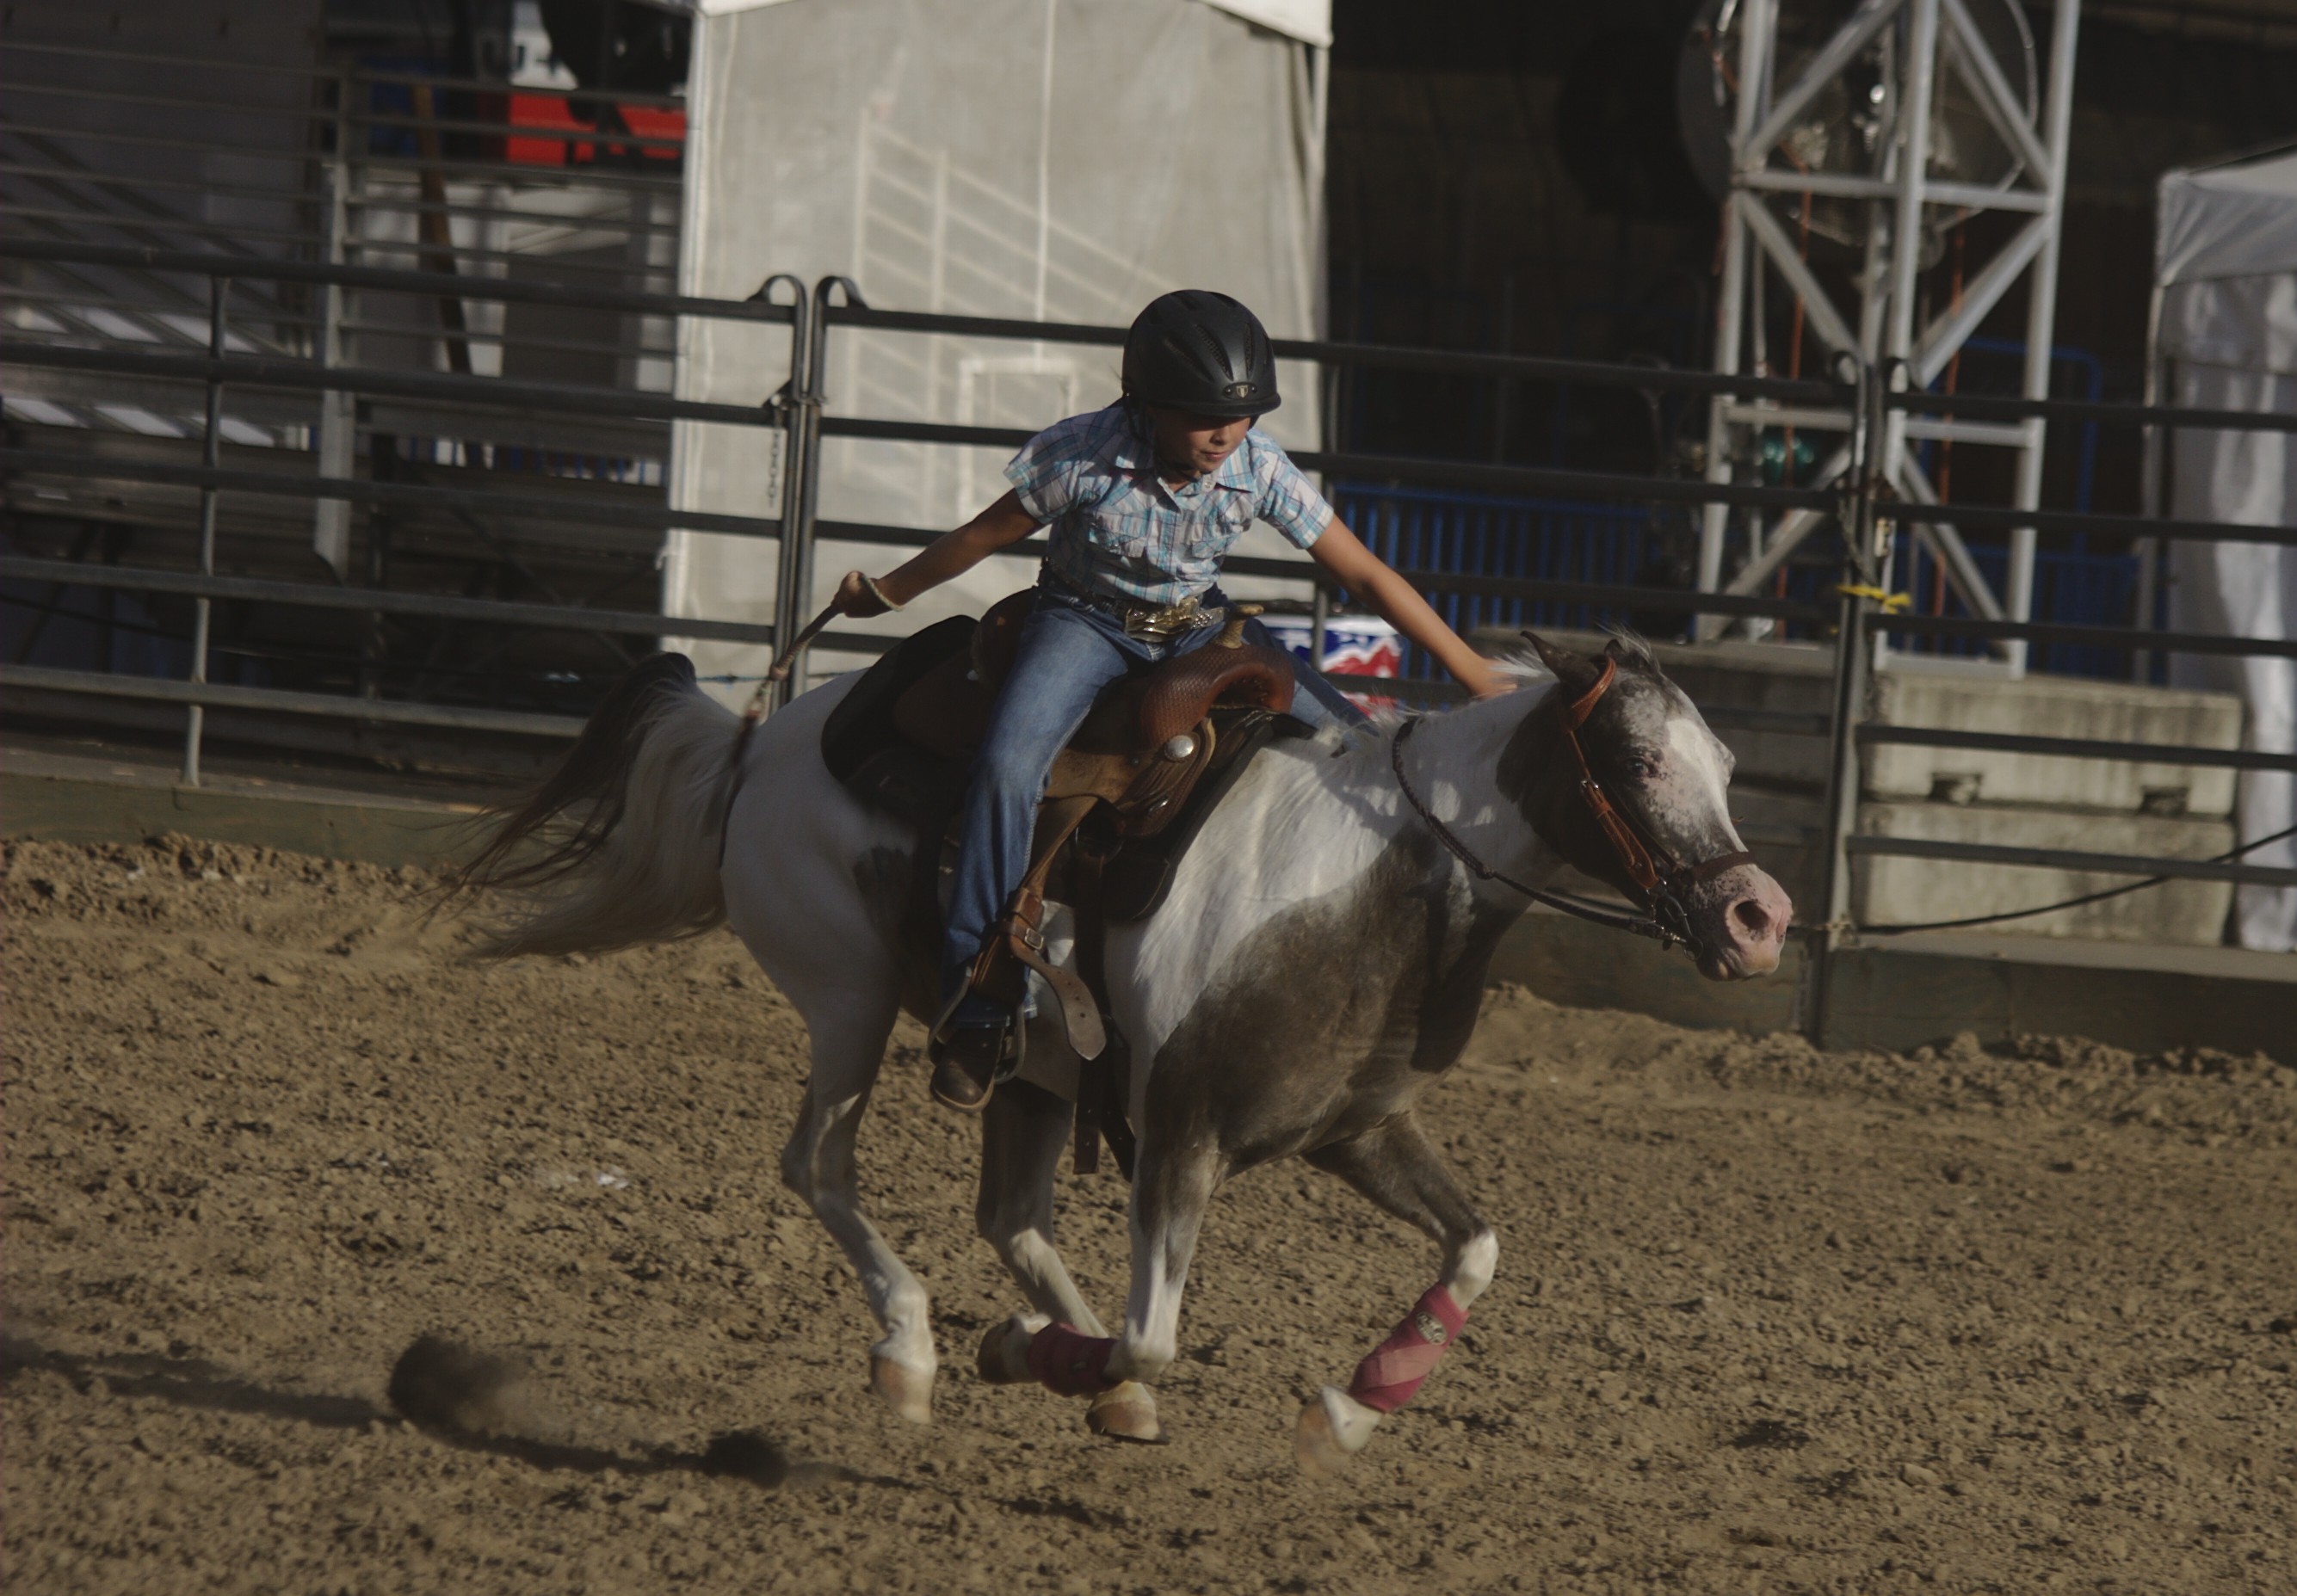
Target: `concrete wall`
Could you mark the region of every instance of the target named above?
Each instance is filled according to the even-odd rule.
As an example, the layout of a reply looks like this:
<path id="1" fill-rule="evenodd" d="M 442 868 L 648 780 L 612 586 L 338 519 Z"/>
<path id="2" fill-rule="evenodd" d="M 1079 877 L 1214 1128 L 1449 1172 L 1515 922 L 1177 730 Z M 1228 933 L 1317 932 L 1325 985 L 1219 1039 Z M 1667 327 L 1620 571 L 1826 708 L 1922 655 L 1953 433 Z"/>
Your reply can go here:
<path id="1" fill-rule="evenodd" d="M 2243 728 L 2243 705 L 2235 695 L 2038 676 L 2017 681 L 1933 675 L 1904 666 L 1887 670 L 1876 679 L 1873 720 L 1882 724 L 2019 735 L 2100 739 L 2238 749 Z M 2231 813 L 2236 775 L 2232 769 L 1883 745 L 1869 750 L 1865 761 L 1865 792 L 1880 799 L 1928 801 L 1942 782 L 1971 788 L 1968 802 L 2126 815 L 2141 812 L 2223 817 Z"/>
<path id="2" fill-rule="evenodd" d="M 2231 850 L 2235 841 L 2230 821 L 1974 804 L 1866 802 L 1860 805 L 1858 828 L 1863 835 L 2202 860 Z M 1853 859 L 1854 910 L 1861 925 L 1923 924 L 2013 911 L 2131 884 L 2137 878 L 2123 876 L 1863 854 Z M 2232 895 L 2229 883 L 2174 880 L 2107 900 L 2002 925 L 2005 933 L 2212 946 L 2220 941 Z"/>
<path id="3" fill-rule="evenodd" d="M 2079 1035 L 2138 1052 L 2207 1046 L 2297 1062 L 2297 959 L 2232 949 L 2170 949 L 2003 935 L 1933 934 L 1853 946 L 1835 955 L 1826 1046 L 1908 1049 L 1970 1031 L 1988 1046 L 2027 1034 Z M 1758 1033 L 1806 1027 L 1813 971 L 1802 940 L 1791 942 L 1777 972 L 1755 981 L 1725 983 L 1703 981 L 1680 952 L 1535 909 L 1506 934 L 1494 959 L 1493 979 L 1519 982 L 1549 1000 L 1571 1006 L 1634 1010 L 1687 1027 Z"/>

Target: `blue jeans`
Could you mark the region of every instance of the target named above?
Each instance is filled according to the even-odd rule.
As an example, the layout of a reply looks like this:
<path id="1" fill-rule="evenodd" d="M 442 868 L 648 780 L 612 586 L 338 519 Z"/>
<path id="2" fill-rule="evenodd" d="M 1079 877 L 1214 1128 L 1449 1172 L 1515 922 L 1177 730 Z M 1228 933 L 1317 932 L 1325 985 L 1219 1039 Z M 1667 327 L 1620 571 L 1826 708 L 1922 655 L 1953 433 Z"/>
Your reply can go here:
<path id="1" fill-rule="evenodd" d="M 1027 868 L 1036 813 L 1055 758 L 1075 733 L 1103 688 L 1116 680 L 1206 645 L 1219 633 L 1219 627 L 1202 627 L 1158 643 L 1127 636 L 1115 613 L 1061 588 L 1046 586 L 1023 626 L 1016 661 L 992 712 L 984 745 L 974 761 L 965 802 L 942 960 L 944 1002 L 959 991 L 992 924 L 999 918 Z M 1296 661 L 1298 687 L 1292 714 L 1312 724 L 1361 722 L 1363 718 L 1346 698 Z M 1001 1005 L 976 995 L 967 999 L 952 1017 L 957 1024 L 992 1024 L 1007 1017 Z M 1247 623 L 1247 638 L 1273 646 L 1273 640 L 1256 621 Z M 1224 606 L 1227 601 L 1216 588 L 1205 595 L 1206 604 Z"/>

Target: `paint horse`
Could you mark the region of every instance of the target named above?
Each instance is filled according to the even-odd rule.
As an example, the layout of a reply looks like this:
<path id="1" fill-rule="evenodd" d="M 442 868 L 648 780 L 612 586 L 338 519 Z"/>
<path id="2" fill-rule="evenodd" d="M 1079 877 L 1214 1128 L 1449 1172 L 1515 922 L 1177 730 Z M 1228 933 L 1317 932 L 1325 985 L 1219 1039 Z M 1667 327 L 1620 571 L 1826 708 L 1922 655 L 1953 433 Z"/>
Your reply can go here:
<path id="1" fill-rule="evenodd" d="M 991 1329 L 977 1354 L 984 1377 L 1094 1398 L 1088 1421 L 1101 1433 L 1151 1440 L 1162 1434 L 1148 1386 L 1178 1354 L 1182 1295 L 1205 1208 L 1223 1181 L 1248 1168 L 1298 1155 L 1432 1238 L 1442 1250 L 1441 1276 L 1343 1387 L 1328 1386 L 1302 1411 L 1297 1441 L 1305 1468 L 1336 1468 L 1419 1389 L 1494 1276 L 1498 1242 L 1419 1123 L 1417 1098 L 1462 1052 L 1499 938 L 1567 863 L 1618 888 L 1717 981 L 1774 969 L 1791 909 L 1785 893 L 1744 851 L 1725 804 L 1732 757 L 1644 647 L 1625 639 L 1586 655 L 1535 638 L 1519 690 L 1441 715 L 1269 744 L 1202 827 L 1154 915 L 1109 928 L 1103 958 L 1111 1022 L 1127 1045 L 1129 1113 L 1138 1138 L 1130 1207 L 1131 1282 L 1122 1330 L 1112 1337 L 1080 1296 L 1054 1244 L 1053 1181 L 1072 1107 L 1037 1088 L 1000 1088 L 986 1111 L 976 1222 L 1035 1311 Z M 780 1168 L 856 1269 L 883 1335 L 871 1348 L 871 1385 L 904 1419 L 926 1422 L 937 1361 L 925 1289 L 861 1207 L 852 1151 L 898 1010 L 933 991 L 928 950 L 902 935 L 918 839 L 907 825 L 856 800 L 824 768 L 822 724 L 856 679 L 844 677 L 804 695 L 737 745 L 736 716 L 702 694 L 680 655 L 639 664 L 599 707 L 558 773 L 497 828 L 465 883 L 510 892 L 487 950 L 496 956 L 600 950 L 730 926 L 808 1024 L 813 1069 Z M 1032 1025 L 1029 1049 L 1066 1048 L 1050 1004 Z M 1048 950 L 1065 958 L 1074 933 L 1055 917 Z"/>

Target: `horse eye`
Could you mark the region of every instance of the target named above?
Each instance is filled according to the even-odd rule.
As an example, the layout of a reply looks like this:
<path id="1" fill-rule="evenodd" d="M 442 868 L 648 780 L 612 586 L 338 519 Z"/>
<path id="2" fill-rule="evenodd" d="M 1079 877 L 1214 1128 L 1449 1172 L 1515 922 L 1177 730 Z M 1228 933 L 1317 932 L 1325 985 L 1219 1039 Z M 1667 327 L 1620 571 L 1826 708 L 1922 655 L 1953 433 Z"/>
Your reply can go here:
<path id="1" fill-rule="evenodd" d="M 1650 761 L 1640 757 L 1629 756 L 1624 761 L 1624 769 L 1629 777 L 1637 780 L 1646 779 L 1653 774 L 1653 767 Z"/>

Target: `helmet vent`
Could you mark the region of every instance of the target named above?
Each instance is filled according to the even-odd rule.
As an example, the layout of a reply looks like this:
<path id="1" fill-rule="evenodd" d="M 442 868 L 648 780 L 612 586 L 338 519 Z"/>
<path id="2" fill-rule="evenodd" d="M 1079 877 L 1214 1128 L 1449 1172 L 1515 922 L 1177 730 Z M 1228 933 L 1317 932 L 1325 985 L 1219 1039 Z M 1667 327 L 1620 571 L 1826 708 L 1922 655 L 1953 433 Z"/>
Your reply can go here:
<path id="1" fill-rule="evenodd" d="M 1124 391 L 1140 402 L 1205 415 L 1241 417 L 1263 415 L 1280 407 L 1272 347 L 1263 326 L 1248 309 L 1226 294 L 1186 289 L 1161 296 L 1141 312 L 1127 338 L 1124 364 Z"/>

